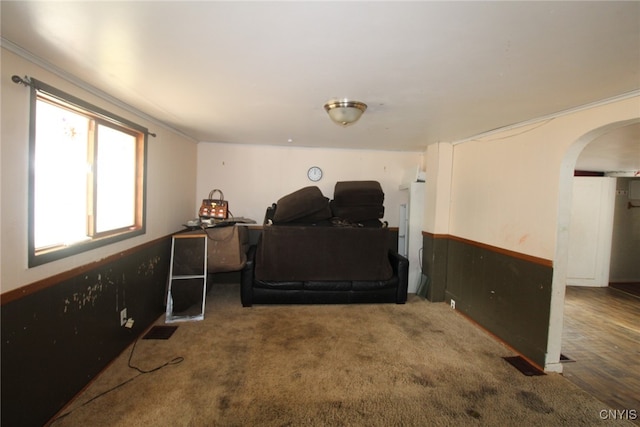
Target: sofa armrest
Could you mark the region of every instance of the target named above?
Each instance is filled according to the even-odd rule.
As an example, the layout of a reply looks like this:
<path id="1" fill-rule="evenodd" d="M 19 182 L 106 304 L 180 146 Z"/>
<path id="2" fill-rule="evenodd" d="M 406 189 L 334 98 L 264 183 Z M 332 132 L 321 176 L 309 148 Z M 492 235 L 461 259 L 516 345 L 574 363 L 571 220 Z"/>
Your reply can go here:
<path id="1" fill-rule="evenodd" d="M 245 265 L 241 271 L 241 300 L 243 307 L 251 307 L 253 300 L 253 292 L 254 272 L 256 245 L 251 245 L 247 253 L 247 259 Z"/>
<path id="2" fill-rule="evenodd" d="M 407 301 L 408 283 L 408 272 L 409 262 L 407 258 L 401 255 L 396 251 L 390 249 L 388 256 L 394 273 L 398 278 L 398 285 L 396 299 L 396 304 L 403 304 Z"/>

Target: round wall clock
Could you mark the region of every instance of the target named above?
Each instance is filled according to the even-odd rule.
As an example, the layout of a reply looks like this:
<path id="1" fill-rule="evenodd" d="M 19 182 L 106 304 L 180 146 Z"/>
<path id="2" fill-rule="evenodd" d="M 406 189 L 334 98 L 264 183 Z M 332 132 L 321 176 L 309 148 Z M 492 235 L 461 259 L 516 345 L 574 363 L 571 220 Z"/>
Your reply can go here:
<path id="1" fill-rule="evenodd" d="M 323 174 L 322 170 L 320 167 L 314 166 L 308 169 L 307 175 L 309 179 L 310 180 L 314 182 L 318 181 L 322 178 Z"/>

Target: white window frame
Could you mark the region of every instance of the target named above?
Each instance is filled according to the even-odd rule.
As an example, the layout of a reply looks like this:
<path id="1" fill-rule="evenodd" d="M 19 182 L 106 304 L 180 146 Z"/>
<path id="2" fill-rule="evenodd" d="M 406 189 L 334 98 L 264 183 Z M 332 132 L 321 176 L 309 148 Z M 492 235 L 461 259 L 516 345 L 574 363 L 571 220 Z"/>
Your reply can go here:
<path id="1" fill-rule="evenodd" d="M 33 267 L 140 235 L 146 233 L 146 174 L 148 129 L 109 112 L 46 84 L 31 78 L 29 161 L 28 234 L 28 266 Z M 97 233 L 94 217 L 97 193 L 94 176 L 95 171 L 88 172 L 91 176 L 87 183 L 88 205 L 85 209 L 87 238 L 76 243 L 60 244 L 46 248 L 36 248 L 35 235 L 36 214 L 35 210 L 36 160 L 36 137 L 37 103 L 39 99 L 87 117 L 92 122 L 92 126 L 105 126 L 135 137 L 136 153 L 134 225 Z M 97 146 L 97 138 L 94 134 L 88 140 L 89 150 L 94 150 Z"/>

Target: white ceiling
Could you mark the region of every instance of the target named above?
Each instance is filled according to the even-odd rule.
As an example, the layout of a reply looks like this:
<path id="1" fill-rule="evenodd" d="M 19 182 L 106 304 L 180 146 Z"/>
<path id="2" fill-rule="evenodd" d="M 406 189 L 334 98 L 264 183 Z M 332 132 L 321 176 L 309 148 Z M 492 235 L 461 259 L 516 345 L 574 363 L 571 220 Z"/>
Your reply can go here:
<path id="1" fill-rule="evenodd" d="M 2 42 L 19 48 L 200 141 L 237 143 L 420 151 L 435 141 L 455 142 L 495 129 L 628 93 L 640 89 L 640 2 L 482 2 L 389 1 L 383 2 L 324 2 L 104 1 L 44 2 L 0 1 Z M 333 97 L 346 97 L 364 102 L 370 106 L 359 122 L 345 129 L 329 121 L 322 104 Z M 640 152 L 637 127 L 631 144 L 621 143 L 624 151 Z"/>

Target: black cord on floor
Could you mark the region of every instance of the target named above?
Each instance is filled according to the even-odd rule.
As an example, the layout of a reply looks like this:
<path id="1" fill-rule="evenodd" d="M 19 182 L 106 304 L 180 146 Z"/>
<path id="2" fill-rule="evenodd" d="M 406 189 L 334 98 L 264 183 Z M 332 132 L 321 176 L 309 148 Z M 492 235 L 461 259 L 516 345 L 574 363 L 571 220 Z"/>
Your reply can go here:
<path id="1" fill-rule="evenodd" d="M 63 418 L 69 415 L 78 409 L 87 405 L 97 399 L 129 383 L 140 376 L 144 374 L 155 372 L 169 365 L 175 365 L 184 362 L 184 357 L 179 356 L 165 363 L 150 370 L 144 370 L 131 364 L 132 357 L 139 338 L 135 340 L 129 355 L 128 362 L 128 367 L 137 371 L 138 371 L 138 374 L 131 378 L 97 395 L 71 410 L 55 418 L 51 421 L 50 425 Z"/>
<path id="2" fill-rule="evenodd" d="M 128 361 L 128 367 L 136 370 L 141 374 L 145 374 L 154 372 L 163 368 L 169 365 L 173 365 L 181 363 L 184 359 L 183 357 L 179 356 L 157 367 L 150 370 L 144 370 L 131 364 L 132 357 L 137 343 L 139 339 L 136 339 L 131 350 Z"/>

